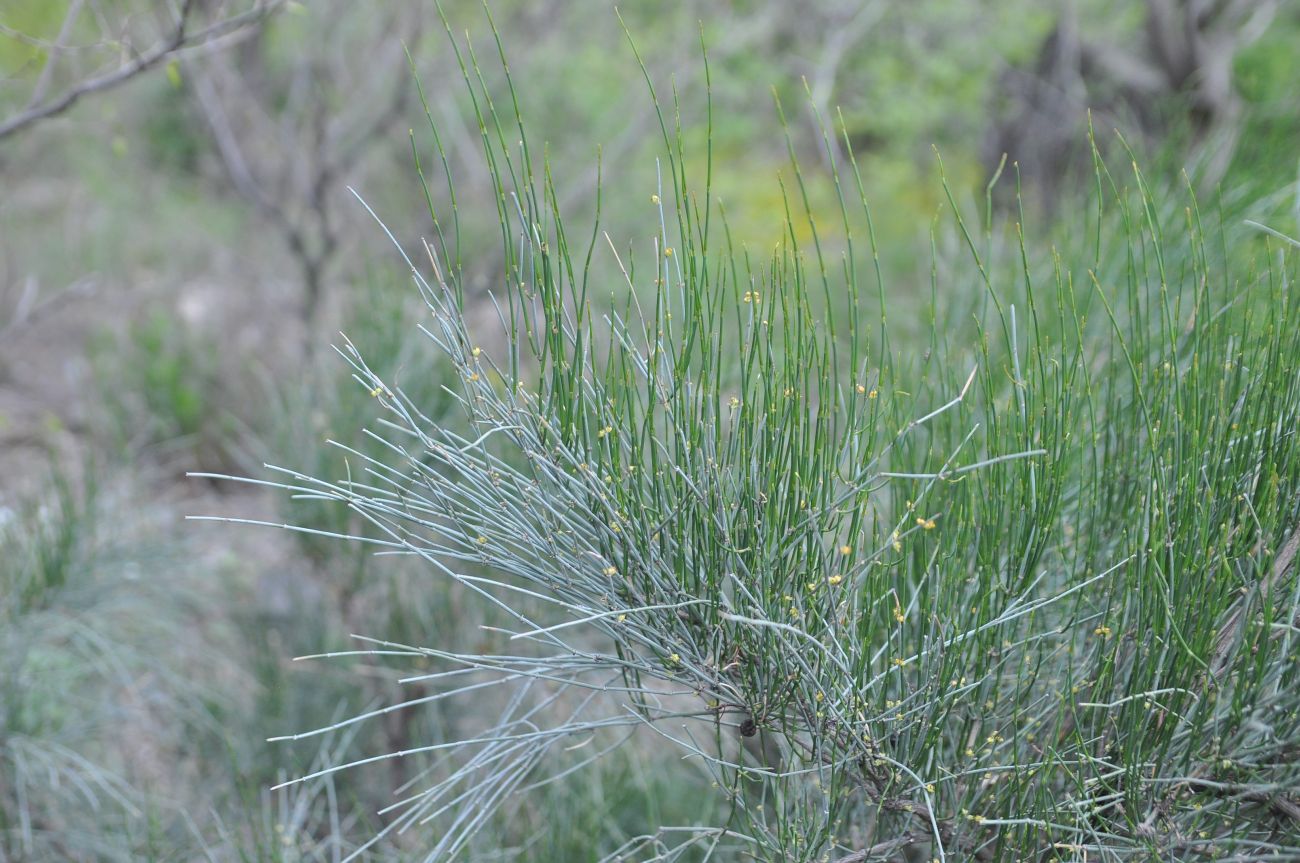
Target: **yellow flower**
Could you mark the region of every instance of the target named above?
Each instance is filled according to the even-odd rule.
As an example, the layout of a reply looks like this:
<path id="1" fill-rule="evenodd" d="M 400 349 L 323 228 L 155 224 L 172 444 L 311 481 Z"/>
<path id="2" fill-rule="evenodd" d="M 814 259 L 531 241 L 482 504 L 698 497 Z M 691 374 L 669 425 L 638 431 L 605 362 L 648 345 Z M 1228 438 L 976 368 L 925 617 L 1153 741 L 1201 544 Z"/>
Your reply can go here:
<path id="1" fill-rule="evenodd" d="M 878 394 L 877 389 L 873 388 L 867 394 L 869 399 L 873 399 L 877 398 Z"/>
<path id="2" fill-rule="evenodd" d="M 660 202 L 660 197 L 656 194 L 652 194 L 650 197 L 652 204 L 658 205 Z"/>
<path id="3" fill-rule="evenodd" d="M 931 530 L 935 528 L 935 521 L 932 519 L 927 519 L 918 517 L 916 520 L 916 524 L 926 530 Z"/>
<path id="4" fill-rule="evenodd" d="M 859 394 L 863 394 L 867 391 L 864 385 L 858 384 L 856 390 Z"/>
<path id="5" fill-rule="evenodd" d="M 1094 634 L 1106 639 L 1112 635 L 1112 629 L 1108 626 L 1104 625 L 1100 625 L 1094 629 Z"/>
<path id="6" fill-rule="evenodd" d="M 831 576 L 827 579 L 827 583 L 833 586 L 837 585 L 843 581 L 843 575 L 839 574 L 836 574 Z"/>
<path id="7" fill-rule="evenodd" d="M 744 303 L 752 303 L 757 304 L 761 303 L 761 298 L 759 293 L 755 291 L 746 291 L 742 298 Z"/>
<path id="8" fill-rule="evenodd" d="M 473 347 L 471 352 L 472 356 L 477 358 L 481 355 L 482 351 L 481 347 L 476 346 Z"/>
<path id="9" fill-rule="evenodd" d="M 842 555 L 847 555 L 851 554 L 853 550 L 851 546 L 846 544 L 841 546 L 839 550 Z"/>
<path id="10" fill-rule="evenodd" d="M 606 567 L 603 571 L 605 575 L 610 576 L 616 575 L 618 571 L 616 567 L 612 565 Z"/>

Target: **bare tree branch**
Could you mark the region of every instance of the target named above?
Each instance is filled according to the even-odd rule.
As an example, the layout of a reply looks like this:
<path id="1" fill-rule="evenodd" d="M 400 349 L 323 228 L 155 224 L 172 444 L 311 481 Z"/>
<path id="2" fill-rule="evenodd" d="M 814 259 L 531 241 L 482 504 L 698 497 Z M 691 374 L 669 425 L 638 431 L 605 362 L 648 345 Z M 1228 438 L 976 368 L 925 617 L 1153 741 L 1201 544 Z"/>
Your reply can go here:
<path id="1" fill-rule="evenodd" d="M 49 87 L 57 61 L 71 35 L 74 24 L 80 13 L 85 0 L 73 0 L 69 5 L 68 11 L 55 42 L 48 47 L 46 60 L 26 107 L 30 109 L 40 104 L 45 97 Z"/>
<path id="2" fill-rule="evenodd" d="M 190 31 L 199 0 L 186 0 L 177 14 L 174 26 L 161 41 L 110 72 L 84 79 L 55 96 L 45 98 L 56 60 L 64 45 L 82 4 L 81 0 L 73 0 L 57 40 L 47 48 L 49 55 L 26 108 L 12 116 L 0 121 L 0 141 L 38 122 L 66 112 L 85 96 L 112 89 L 175 57 L 179 52 L 219 40 L 241 31 L 259 27 L 284 4 L 285 0 L 257 0 L 253 8 L 200 29 Z"/>
<path id="3" fill-rule="evenodd" d="M 1050 205 L 1058 183 L 1072 165 L 1090 165 L 1079 144 L 1085 107 L 1095 115 L 1115 115 L 1153 139 L 1174 129 L 1190 133 L 1190 153 L 1200 185 L 1211 188 L 1227 173 L 1240 133 L 1244 102 L 1233 81 L 1234 60 L 1244 48 L 1262 35 L 1279 7 L 1278 0 L 1144 0 L 1145 18 L 1140 36 L 1131 44 L 1117 44 L 1082 35 L 1068 8 L 1044 43 L 1033 69 L 1008 70 L 1001 89 L 1010 96 L 1009 116 L 995 124 L 984 154 L 990 163 L 1007 153 L 1018 162 L 1024 174 L 1037 180 L 1044 203 Z"/>
<path id="4" fill-rule="evenodd" d="M 343 4 L 320 4 L 310 22 L 315 29 L 310 41 L 282 74 L 268 74 L 256 60 L 256 51 L 247 56 L 180 57 L 196 106 L 211 135 L 216 156 L 233 189 L 249 202 L 282 239 L 299 270 L 302 285 L 301 320 L 312 323 L 322 303 L 326 277 L 341 248 L 336 208 L 343 175 L 351 173 L 405 115 L 412 92 L 403 44 L 416 41 L 424 24 L 419 16 L 396 6 L 364 32 L 341 28 Z M 332 64 L 327 58 L 359 50 L 377 60 L 356 68 Z M 332 102 L 340 94 L 348 94 L 341 109 Z"/>

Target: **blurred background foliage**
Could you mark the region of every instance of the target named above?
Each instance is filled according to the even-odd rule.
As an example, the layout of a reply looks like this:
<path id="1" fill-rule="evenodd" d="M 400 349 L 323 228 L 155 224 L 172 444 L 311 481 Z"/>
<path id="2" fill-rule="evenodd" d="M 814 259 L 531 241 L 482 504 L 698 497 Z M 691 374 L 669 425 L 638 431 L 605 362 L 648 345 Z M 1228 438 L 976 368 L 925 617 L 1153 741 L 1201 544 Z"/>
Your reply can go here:
<path id="1" fill-rule="evenodd" d="M 445 370 L 431 360 L 413 323 L 424 311 L 386 241 L 347 189 L 356 188 L 410 249 L 434 231 L 413 164 L 413 142 L 440 208 L 451 204 L 411 73 L 419 74 L 456 183 L 459 255 L 485 318 L 499 271 L 496 216 L 475 120 L 445 31 L 467 32 L 481 58 L 496 52 L 479 2 L 428 2 L 169 0 L 3 0 L 0 4 L 0 679 L 0 860 L 334 860 L 368 837 L 393 789 L 422 767 L 412 762 L 270 793 L 266 788 L 339 752 L 367 753 L 439 737 L 463 719 L 433 704 L 287 746 L 265 738 L 323 726 L 413 691 L 367 657 L 294 664 L 290 656 L 354 648 L 354 632 L 415 643 L 490 640 L 490 612 L 422 570 L 317 536 L 212 529 L 181 522 L 186 513 L 248 514 L 340 532 L 359 528 L 338 511 L 183 477 L 185 470 L 257 473 L 266 460 L 317 475 L 347 467 L 323 442 L 339 438 L 381 460 L 385 454 L 358 434 L 374 417 L 370 398 L 327 347 L 341 329 L 434 417 L 445 405 Z M 1155 0 L 1001 0 L 649 2 L 581 2 L 492 0 L 533 140 L 546 143 L 558 197 L 572 225 L 592 214 L 600 160 L 602 225 L 617 245 L 647 242 L 660 142 L 657 119 L 623 27 L 637 43 L 661 102 L 679 97 L 681 124 L 703 174 L 708 63 L 714 186 L 737 240 L 765 252 L 781 239 L 789 145 L 804 164 L 813 214 L 832 227 L 840 211 L 825 160 L 821 123 L 860 161 L 897 307 L 929 283 L 931 225 L 941 202 L 935 148 L 954 187 L 976 201 L 1006 155 L 1005 192 L 1018 166 L 1033 229 L 1046 235 L 1082 201 L 1089 110 L 1103 148 L 1119 127 L 1155 177 L 1186 171 L 1207 200 L 1219 190 L 1239 213 L 1294 233 L 1300 148 L 1300 3 Z M 707 780 L 685 765 L 638 761 L 635 750 L 603 765 L 591 785 L 552 788 L 496 830 L 517 860 L 593 860 L 664 819 L 698 817 Z M 497 67 L 482 64 L 490 91 L 508 99 Z M 100 86 L 145 56 L 148 66 Z"/>

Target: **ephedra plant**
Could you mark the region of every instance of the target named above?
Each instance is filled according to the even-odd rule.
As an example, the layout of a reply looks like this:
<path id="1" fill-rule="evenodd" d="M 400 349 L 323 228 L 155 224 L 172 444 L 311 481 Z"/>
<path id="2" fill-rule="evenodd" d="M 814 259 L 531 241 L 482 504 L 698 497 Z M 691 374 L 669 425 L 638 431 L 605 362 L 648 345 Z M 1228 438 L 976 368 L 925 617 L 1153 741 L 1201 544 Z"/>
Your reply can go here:
<path id="1" fill-rule="evenodd" d="M 494 103 L 473 52 L 457 44 L 499 205 L 500 247 L 461 249 L 454 184 L 417 145 L 416 162 L 437 231 L 403 260 L 431 313 L 417 324 L 450 367 L 455 416 L 432 417 L 345 341 L 340 351 L 376 402 L 376 424 L 364 434 L 386 445 L 387 459 L 344 445 L 339 476 L 309 476 L 281 468 L 275 487 L 349 509 L 362 527 L 343 539 L 414 559 L 491 608 L 493 638 L 399 645 L 371 632 L 358 649 L 411 668 L 427 694 L 292 739 L 446 701 L 473 705 L 452 736 L 335 764 L 296 782 L 401 757 L 423 765 L 396 796 L 386 826 L 437 861 L 491 847 L 499 816 L 556 783 L 578 783 L 618 746 L 651 746 L 706 770 L 718 802 L 712 822 L 648 825 L 645 834 L 600 850 L 613 860 L 1091 860 L 1300 859 L 1300 695 L 1295 687 L 1300 586 L 1294 567 L 1300 512 L 1300 342 L 1293 241 L 1203 214 L 1189 191 L 1155 190 L 1135 165 L 1114 172 L 1096 147 L 1092 206 L 1068 214 L 1057 245 L 965 215 L 953 190 L 925 299 L 903 296 L 897 320 L 881 268 L 863 176 L 836 118 L 825 118 L 824 156 L 840 209 L 835 220 L 813 220 L 792 146 L 784 239 L 767 255 L 732 244 L 706 153 L 692 153 L 646 77 L 664 143 L 657 188 L 617 191 L 649 201 L 644 235 L 614 239 L 597 219 L 574 233 L 564 223 L 547 167 L 528 137 L 512 84 L 509 111 Z M 461 260 L 497 254 L 504 277 L 488 298 L 471 299 Z M 490 302 L 500 332 L 471 332 L 466 309 Z"/>

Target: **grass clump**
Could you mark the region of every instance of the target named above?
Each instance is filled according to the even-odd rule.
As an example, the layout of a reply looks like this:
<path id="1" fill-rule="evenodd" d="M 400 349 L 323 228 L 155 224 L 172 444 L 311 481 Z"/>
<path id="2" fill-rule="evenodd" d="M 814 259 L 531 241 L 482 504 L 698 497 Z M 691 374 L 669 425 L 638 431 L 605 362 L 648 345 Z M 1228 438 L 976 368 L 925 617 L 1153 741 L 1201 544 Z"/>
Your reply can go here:
<path id="1" fill-rule="evenodd" d="M 732 242 L 711 175 L 688 176 L 684 133 L 659 111 L 664 150 L 659 187 L 644 191 L 651 230 L 621 248 L 595 225 L 579 237 L 566 229 L 547 167 L 530 145 L 516 99 L 501 113 L 471 50 L 457 44 L 498 201 L 504 288 L 492 297 L 500 332 L 470 331 L 452 186 L 428 197 L 436 237 L 407 265 L 430 313 L 420 328 L 453 372 L 445 385 L 461 416 L 441 421 L 347 342 L 341 350 L 380 413 L 368 436 L 387 456 L 348 446 L 344 477 L 287 472 L 275 483 L 304 499 L 346 507 L 366 531 L 328 531 L 419 562 L 492 606 L 503 621 L 480 646 L 375 640 L 365 651 L 415 668 L 424 694 L 296 738 L 459 697 L 494 708 L 442 737 L 320 768 L 295 783 L 386 760 L 436 758 L 400 788 L 381 833 L 408 833 L 429 822 L 424 859 L 448 859 L 471 848 L 505 802 L 541 792 L 635 738 L 694 763 L 714 788 L 716 808 L 675 823 L 658 820 L 606 852 L 609 859 L 887 860 L 905 853 L 943 860 L 1222 858 L 1300 858 L 1300 698 L 1283 683 L 1297 662 L 1300 373 L 1293 241 L 1249 236 L 1221 215 L 1203 216 L 1190 193 L 1156 191 L 1136 168 L 1116 174 L 1096 155 L 1094 200 L 1057 244 L 986 215 L 977 228 L 950 189 L 947 223 L 937 227 L 922 339 L 898 339 L 862 179 L 841 133 L 823 141 L 842 209 L 833 226 L 806 218 L 803 174 L 791 150 L 786 239 L 767 255 Z"/>
<path id="2" fill-rule="evenodd" d="M 232 396 L 225 392 L 215 344 L 174 316 L 155 311 L 140 321 L 133 322 L 124 335 L 101 334 L 91 340 L 91 360 L 102 403 L 103 429 L 111 445 L 126 455 L 154 449 L 165 457 L 181 449 L 191 461 L 212 468 L 227 468 L 238 463 L 240 431 L 225 408 Z"/>
<path id="3" fill-rule="evenodd" d="M 51 472 L 46 502 L 18 501 L 13 509 L 0 508 L 0 860 L 151 860 L 148 849 L 178 825 L 175 811 L 151 795 L 149 787 L 163 758 L 171 755 L 177 743 L 157 720 L 160 713 L 193 717 L 196 700 L 163 658 L 175 649 L 177 634 L 170 622 L 187 601 L 180 589 L 164 597 L 140 577 L 145 566 L 166 560 L 161 545 L 144 540 L 141 521 L 119 515 L 121 487 L 102 483 L 96 470 L 87 468 L 77 472 Z"/>

